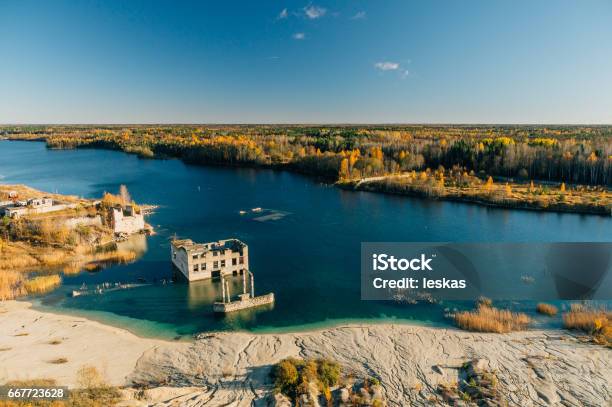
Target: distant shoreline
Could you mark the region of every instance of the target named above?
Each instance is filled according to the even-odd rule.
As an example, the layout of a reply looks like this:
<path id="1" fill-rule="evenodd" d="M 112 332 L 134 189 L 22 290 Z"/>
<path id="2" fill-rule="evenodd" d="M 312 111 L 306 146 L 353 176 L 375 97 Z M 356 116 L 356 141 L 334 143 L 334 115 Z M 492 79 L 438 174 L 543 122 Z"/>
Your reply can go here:
<path id="1" fill-rule="evenodd" d="M 50 147 L 45 137 L 26 138 L 12 137 L 6 140 L 44 142 L 48 149 L 66 150 L 71 149 L 92 149 L 118 151 L 137 156 L 142 159 L 180 159 L 184 164 L 208 167 L 243 168 L 266 169 L 296 173 L 312 178 L 321 180 L 326 183 L 345 190 L 370 192 L 412 197 L 432 201 L 445 201 L 476 205 L 494 208 L 512 210 L 527 210 L 537 212 L 564 213 L 571 213 L 585 215 L 595 215 L 605 217 L 612 217 L 612 205 L 604 206 L 590 202 L 571 204 L 564 202 L 552 202 L 544 205 L 537 201 L 521 200 L 507 200 L 481 194 L 477 196 L 470 196 L 460 191 L 455 192 L 451 191 L 432 195 L 421 187 L 408 189 L 402 189 L 387 185 L 382 182 L 363 182 L 367 179 L 347 180 L 337 180 L 333 177 L 304 170 L 291 163 L 285 164 L 273 163 L 269 164 L 234 162 L 197 162 L 184 157 L 144 156 L 139 153 L 116 148 L 110 148 L 104 145 L 81 145 L 69 148 Z M 375 178 L 395 179 L 398 175 L 388 175 Z M 513 188 L 520 184 L 510 183 Z"/>
<path id="2" fill-rule="evenodd" d="M 416 190 L 412 191 L 406 190 L 402 191 L 393 189 L 380 184 L 376 184 L 372 185 L 364 184 L 357 186 L 355 182 L 339 182 L 334 184 L 340 188 L 351 191 L 358 191 L 376 193 L 382 193 L 390 195 L 411 197 L 431 201 L 443 201 L 477 205 L 495 209 L 518 210 L 523 210 L 537 212 L 562 213 L 588 215 L 595 215 L 605 217 L 612 217 L 612 208 L 604 208 L 589 206 L 584 207 L 578 206 L 565 206 L 557 204 L 552 206 L 542 207 L 527 201 L 517 202 L 513 202 L 486 200 L 481 197 L 474 198 L 466 196 L 449 194 L 444 196 L 428 196 L 426 192 Z"/>

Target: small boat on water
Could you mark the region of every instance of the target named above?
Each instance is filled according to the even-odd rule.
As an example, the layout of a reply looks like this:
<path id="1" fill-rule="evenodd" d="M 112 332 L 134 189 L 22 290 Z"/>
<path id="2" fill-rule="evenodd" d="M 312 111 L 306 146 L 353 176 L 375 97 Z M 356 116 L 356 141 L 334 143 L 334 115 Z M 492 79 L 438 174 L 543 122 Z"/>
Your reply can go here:
<path id="1" fill-rule="evenodd" d="M 260 207 L 255 207 L 257 208 L 253 208 L 252 211 L 253 212 L 261 212 L 262 210 L 262 208 Z"/>
<path id="2" fill-rule="evenodd" d="M 240 215 L 243 215 L 247 213 L 246 211 L 242 210 L 239 211 Z"/>

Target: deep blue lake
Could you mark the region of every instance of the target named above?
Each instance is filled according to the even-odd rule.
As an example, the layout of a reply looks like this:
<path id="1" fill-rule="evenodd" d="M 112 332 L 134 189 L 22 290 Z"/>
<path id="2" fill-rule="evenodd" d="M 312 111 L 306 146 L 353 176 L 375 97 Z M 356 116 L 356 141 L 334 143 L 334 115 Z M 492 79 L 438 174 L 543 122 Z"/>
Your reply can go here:
<path id="1" fill-rule="evenodd" d="M 86 316 L 123 326 L 145 335 L 169 337 L 213 330 L 244 329 L 260 331 L 300 329 L 304 327 L 323 326 L 350 321 L 394 321 L 427 324 L 445 324 L 443 308 L 449 305 L 412 305 L 360 301 L 360 244 L 364 241 L 432 241 L 493 242 L 612 241 L 612 220 L 608 217 L 495 209 L 468 204 L 441 202 L 371 193 L 345 191 L 293 173 L 265 170 L 191 166 L 176 160 L 145 160 L 120 152 L 101 150 L 48 150 L 42 142 L 0 141 L 0 183 L 23 183 L 41 190 L 94 198 L 106 191 L 117 193 L 120 184 L 126 184 L 135 202 L 160 205 L 148 219 L 158 233 L 146 239 L 147 252 L 133 264 L 112 266 L 96 273 L 84 272 L 76 276 L 65 276 L 63 287 L 37 300 L 38 306 Z M 174 236 L 206 242 L 235 236 L 249 245 L 250 261 L 257 293 L 276 292 L 276 304 L 272 310 L 244 311 L 228 318 L 213 315 L 210 305 L 220 291 L 220 285 L 214 282 L 161 284 L 161 279 L 171 279 L 173 272 L 169 255 L 169 241 Z M 105 282 L 136 282 L 140 276 L 150 284 L 143 287 L 104 294 L 71 298 L 67 293 L 85 283 L 90 286 Z M 255 207 L 283 212 L 283 218 L 258 222 L 252 214 L 240 215 L 239 211 Z"/>

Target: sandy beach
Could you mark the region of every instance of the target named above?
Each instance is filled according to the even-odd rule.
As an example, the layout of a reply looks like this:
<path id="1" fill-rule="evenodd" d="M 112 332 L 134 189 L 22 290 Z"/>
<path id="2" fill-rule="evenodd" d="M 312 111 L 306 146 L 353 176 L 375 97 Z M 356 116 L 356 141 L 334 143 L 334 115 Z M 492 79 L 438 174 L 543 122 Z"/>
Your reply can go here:
<path id="1" fill-rule="evenodd" d="M 31 303 L 19 301 L 0 302 L 0 382 L 11 380 L 25 380 L 43 378 L 54 378 L 60 384 L 73 387 L 76 383 L 76 372 L 84 365 L 96 366 L 112 385 L 122 385 L 126 383 L 126 376 L 134 369 L 137 359 L 146 351 L 160 345 L 169 346 L 165 342 L 138 337 L 125 330 L 109 326 L 83 318 L 73 316 L 39 312 L 30 308 Z M 66 363 L 51 363 L 60 358 L 68 359 Z"/>
<path id="2" fill-rule="evenodd" d="M 276 334 L 220 333 L 205 334 L 191 342 L 170 342 L 138 337 L 122 329 L 111 327 L 83 318 L 34 311 L 27 302 L 8 301 L 0 304 L 0 382 L 19 379 L 52 378 L 62 385 L 75 386 L 76 372 L 83 364 L 97 367 L 111 384 L 125 387 L 123 405 L 190 406 L 200 405 L 231 406 L 269 405 L 271 385 L 269 378 L 270 365 L 286 357 L 332 357 L 355 374 L 379 377 L 390 406 L 429 405 L 438 385 L 456 382 L 461 365 L 468 360 L 481 359 L 497 375 L 501 392 L 507 395 L 510 405 L 523 406 L 561 405 L 572 406 L 608 406 L 612 401 L 612 352 L 608 349 L 587 343 L 563 331 L 530 331 L 508 334 L 477 334 L 457 330 L 400 325 L 354 325 L 309 332 Z M 140 395 L 132 388 L 143 384 L 149 389 Z M 64 357 L 68 361 L 57 365 L 50 362 Z"/>

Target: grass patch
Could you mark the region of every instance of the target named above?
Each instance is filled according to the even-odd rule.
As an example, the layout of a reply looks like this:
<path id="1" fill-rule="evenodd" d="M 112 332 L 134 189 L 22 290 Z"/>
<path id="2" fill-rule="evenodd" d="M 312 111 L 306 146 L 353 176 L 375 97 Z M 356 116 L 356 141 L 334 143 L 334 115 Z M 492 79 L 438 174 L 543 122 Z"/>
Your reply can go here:
<path id="1" fill-rule="evenodd" d="M 39 294 L 44 293 L 50 291 L 55 288 L 61 284 L 61 279 L 59 275 L 53 274 L 55 275 L 39 276 L 25 282 L 24 286 L 28 294 Z"/>
<path id="2" fill-rule="evenodd" d="M 19 333 L 14 335 L 16 337 L 20 337 L 27 336 L 30 334 L 26 332 L 21 332 L 23 333 Z"/>
<path id="3" fill-rule="evenodd" d="M 126 250 L 115 250 L 117 251 L 112 251 L 101 253 L 96 254 L 96 261 L 109 261 L 121 263 L 128 263 L 134 261 L 137 257 L 135 252 Z"/>
<path id="4" fill-rule="evenodd" d="M 111 406 L 116 404 L 122 398 L 118 389 L 107 384 L 103 377 L 95 367 L 91 366 L 83 366 L 77 373 L 77 382 L 80 388 L 71 391 L 70 398 L 70 406 Z"/>
<path id="5" fill-rule="evenodd" d="M 68 275 L 75 275 L 80 273 L 82 269 L 82 264 L 77 262 L 70 262 L 65 265 L 64 266 L 62 270 L 63 274 Z"/>
<path id="6" fill-rule="evenodd" d="M 0 406 L 5 407 L 68 407 L 106 407 L 116 405 L 121 399 L 121 395 L 117 388 L 108 385 L 94 367 L 88 366 L 84 366 L 77 373 L 78 388 L 70 390 L 69 400 L 57 400 L 53 401 L 43 400 L 39 400 L 35 402 L 30 401 L 0 402 Z M 57 386 L 58 384 L 54 379 L 40 379 L 11 381 L 4 384 L 8 386 L 22 388 L 49 387 Z"/>
<path id="7" fill-rule="evenodd" d="M 575 307 L 563 315 L 563 324 L 566 329 L 581 331 L 590 335 L 594 343 L 600 344 L 608 347 L 612 347 L 612 313 L 603 309 L 595 309 L 580 307 Z"/>
<path id="8" fill-rule="evenodd" d="M 0 352 L 4 351 L 8 351 L 12 349 L 11 347 L 0 347 Z"/>
<path id="9" fill-rule="evenodd" d="M 504 333 L 523 330 L 527 328 L 532 320 L 525 314 L 512 312 L 508 310 L 502 310 L 489 306 L 483 305 L 479 305 L 476 310 L 470 311 L 458 312 L 455 316 L 455 323 L 462 329 L 470 331 L 500 333 Z"/>
<path id="10" fill-rule="evenodd" d="M 488 364 L 485 360 L 473 360 L 464 363 L 459 372 L 459 382 L 452 384 L 438 384 L 438 391 L 445 403 L 449 405 L 462 405 L 495 406 L 507 406 L 508 403 L 504 396 L 499 390 L 497 377 L 495 373 L 487 368 Z"/>
<path id="11" fill-rule="evenodd" d="M 48 361 L 48 363 L 53 364 L 64 364 L 68 362 L 68 359 L 64 357 L 60 357 L 62 358 L 51 359 L 53 360 Z"/>
<path id="12" fill-rule="evenodd" d="M 23 274 L 19 272 L 10 270 L 0 270 L 0 301 L 13 299 L 21 295 L 25 295 L 26 292 L 24 286 L 23 288 L 23 283 L 25 279 Z"/>
<path id="13" fill-rule="evenodd" d="M 53 345 L 58 345 L 62 343 L 62 341 L 58 339 L 56 339 L 49 341 L 48 344 Z"/>
<path id="14" fill-rule="evenodd" d="M 558 312 L 558 308 L 553 305 L 545 303 L 540 303 L 536 305 L 536 310 L 538 313 L 550 316 L 555 316 Z"/>
<path id="15" fill-rule="evenodd" d="M 83 269 L 90 272 L 100 270 L 102 267 L 100 263 L 92 262 L 90 263 L 88 263 L 83 266 Z"/>
<path id="16" fill-rule="evenodd" d="M 61 265 L 67 262 L 71 256 L 67 253 L 63 251 L 50 251 L 44 253 L 39 256 L 39 260 L 42 265 L 46 267 L 52 267 Z"/>

